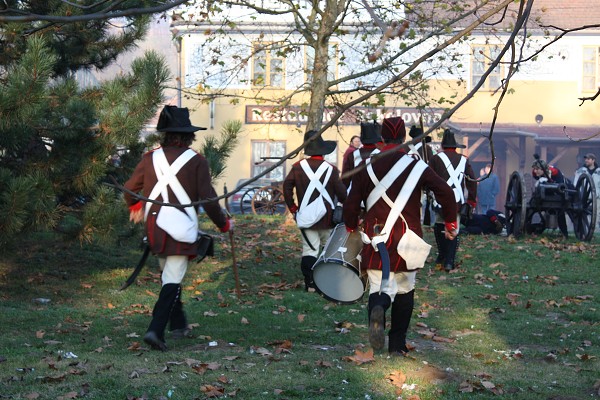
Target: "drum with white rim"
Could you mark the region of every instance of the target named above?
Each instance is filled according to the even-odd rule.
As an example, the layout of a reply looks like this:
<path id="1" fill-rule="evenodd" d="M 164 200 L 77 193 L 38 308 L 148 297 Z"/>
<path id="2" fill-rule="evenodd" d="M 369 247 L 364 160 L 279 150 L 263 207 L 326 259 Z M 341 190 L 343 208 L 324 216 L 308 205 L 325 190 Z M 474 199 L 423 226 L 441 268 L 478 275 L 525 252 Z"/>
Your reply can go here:
<path id="1" fill-rule="evenodd" d="M 312 268 L 314 284 L 318 293 L 328 300 L 342 304 L 351 304 L 361 300 L 366 289 L 366 275 L 360 268 L 360 254 L 363 247 L 363 243 L 358 232 L 347 232 L 344 223 L 337 225 L 333 230 L 320 256 Z"/>

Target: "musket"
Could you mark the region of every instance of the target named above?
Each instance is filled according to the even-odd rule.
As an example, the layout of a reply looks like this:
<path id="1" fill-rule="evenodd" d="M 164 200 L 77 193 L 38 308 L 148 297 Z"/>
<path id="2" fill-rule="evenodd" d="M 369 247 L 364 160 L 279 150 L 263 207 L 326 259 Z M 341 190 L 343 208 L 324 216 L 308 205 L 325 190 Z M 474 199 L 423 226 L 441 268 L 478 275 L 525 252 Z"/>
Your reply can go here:
<path id="1" fill-rule="evenodd" d="M 229 229 L 228 233 L 229 233 L 231 253 L 232 257 L 232 265 L 234 276 L 235 284 L 235 288 L 237 299 L 240 300 L 241 298 L 241 292 L 239 278 L 238 269 L 236 260 L 234 240 L 233 229 Z M 231 218 L 229 203 L 227 195 L 227 188 L 228 187 L 224 186 L 225 202 L 225 206 L 228 218 Z"/>

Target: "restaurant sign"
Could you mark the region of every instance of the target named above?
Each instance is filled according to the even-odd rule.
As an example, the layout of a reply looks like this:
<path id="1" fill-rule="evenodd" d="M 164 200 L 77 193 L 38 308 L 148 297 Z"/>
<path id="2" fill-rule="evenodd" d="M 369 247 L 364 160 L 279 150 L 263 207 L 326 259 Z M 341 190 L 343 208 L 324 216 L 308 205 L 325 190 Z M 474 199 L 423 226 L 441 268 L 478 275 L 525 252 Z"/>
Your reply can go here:
<path id="1" fill-rule="evenodd" d="M 421 114 L 421 110 L 414 108 L 393 108 L 379 107 L 375 108 L 361 107 L 354 107 L 345 111 L 337 121 L 338 125 L 357 125 L 362 121 L 371 121 L 375 120 L 381 123 L 384 118 L 398 117 L 402 117 L 407 126 L 418 125 Z M 254 105 L 247 105 L 245 123 L 248 124 L 282 124 L 303 125 L 307 123 L 308 116 L 300 106 L 282 107 Z M 423 125 L 427 126 L 439 121 L 443 115 L 444 109 L 441 108 L 422 110 Z M 336 109 L 329 108 L 324 111 L 323 120 L 324 123 L 330 122 L 338 112 Z"/>

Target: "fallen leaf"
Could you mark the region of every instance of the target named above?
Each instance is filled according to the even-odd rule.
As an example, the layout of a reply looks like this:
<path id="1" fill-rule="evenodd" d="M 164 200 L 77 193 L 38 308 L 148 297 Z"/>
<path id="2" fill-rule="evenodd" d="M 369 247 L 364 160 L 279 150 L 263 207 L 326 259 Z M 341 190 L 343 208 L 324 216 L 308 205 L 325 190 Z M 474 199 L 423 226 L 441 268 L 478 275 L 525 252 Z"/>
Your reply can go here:
<path id="1" fill-rule="evenodd" d="M 241 318 L 241 323 L 244 324 L 249 324 L 249 321 L 244 317 Z"/>
<path id="2" fill-rule="evenodd" d="M 359 349 L 355 350 L 355 354 L 352 356 L 346 356 L 342 358 L 343 360 L 352 362 L 357 365 L 359 365 L 375 361 L 373 348 L 368 350 L 369 351 L 364 352 L 360 351 Z"/>

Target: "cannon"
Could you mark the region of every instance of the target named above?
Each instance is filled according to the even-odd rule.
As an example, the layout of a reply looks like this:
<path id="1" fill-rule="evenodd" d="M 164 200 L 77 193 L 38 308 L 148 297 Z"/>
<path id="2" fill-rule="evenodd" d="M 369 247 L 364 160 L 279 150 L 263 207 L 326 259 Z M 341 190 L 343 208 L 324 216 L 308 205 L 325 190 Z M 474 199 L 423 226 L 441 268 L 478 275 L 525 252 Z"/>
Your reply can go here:
<path id="1" fill-rule="evenodd" d="M 586 173 L 581 174 L 574 186 L 570 183 L 538 183 L 531 189 L 527 190 L 523 175 L 516 171 L 511 174 L 508 184 L 505 205 L 506 225 L 508 234 L 517 237 L 524 233 L 541 233 L 547 229 L 556 229 L 557 219 L 562 213 L 570 218 L 575 236 L 581 241 L 590 241 L 593 237 L 596 221 L 596 210 L 597 206 L 596 195 L 596 188 L 592 177 Z"/>

